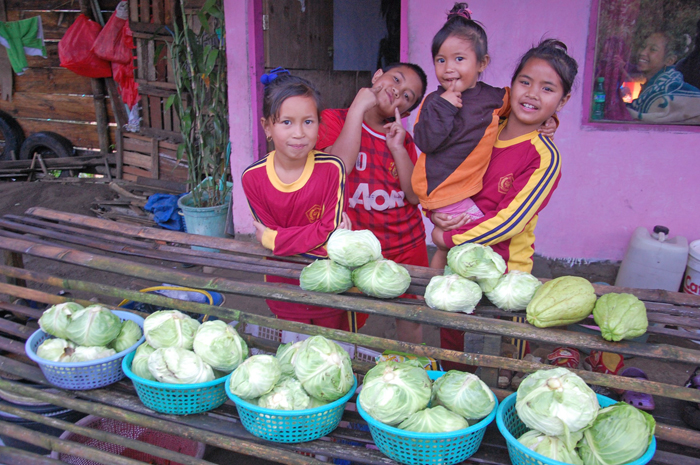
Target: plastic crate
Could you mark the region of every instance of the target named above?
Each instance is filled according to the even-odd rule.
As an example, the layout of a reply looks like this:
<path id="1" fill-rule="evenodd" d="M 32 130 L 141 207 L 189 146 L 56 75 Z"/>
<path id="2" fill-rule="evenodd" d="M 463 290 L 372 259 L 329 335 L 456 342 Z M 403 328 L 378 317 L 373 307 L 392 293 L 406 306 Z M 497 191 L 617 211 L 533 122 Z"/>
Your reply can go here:
<path id="1" fill-rule="evenodd" d="M 173 384 L 147 380 L 138 376 L 132 372 L 130 368 L 135 354 L 131 353 L 122 361 L 122 368 L 127 377 L 131 379 L 142 403 L 147 407 L 158 412 L 176 415 L 186 415 L 206 412 L 217 408 L 226 401 L 226 394 L 224 387 L 228 380 L 230 375 L 207 382 L 194 384 Z"/>
<path id="2" fill-rule="evenodd" d="M 359 402 L 356 403 L 358 412 L 367 421 L 374 441 L 380 451 L 395 461 L 409 465 L 438 464 L 450 465 L 462 462 L 474 454 L 480 446 L 483 439 L 486 428 L 495 418 L 498 405 L 496 398 L 496 405 L 490 414 L 476 424 L 464 429 L 446 433 L 421 433 L 404 430 L 384 424 L 376 420 L 363 410 Z M 433 381 L 445 373 L 436 371 L 427 371 Z"/>
<path id="3" fill-rule="evenodd" d="M 25 344 L 25 351 L 28 357 L 37 363 L 47 380 L 53 385 L 64 389 L 75 390 L 86 390 L 100 388 L 117 382 L 124 378 L 125 374 L 122 370 L 122 362 L 125 357 L 135 351 L 138 346 L 144 342 L 143 329 L 144 318 L 126 311 L 113 310 L 112 312 L 119 317 L 121 321 L 130 320 L 138 324 L 142 331 L 142 336 L 138 342 L 127 349 L 112 356 L 92 361 L 68 363 L 54 362 L 38 357 L 36 350 L 44 341 L 53 337 L 40 329 L 34 332 L 27 340 Z"/>
<path id="4" fill-rule="evenodd" d="M 242 424 L 253 435 L 270 441 L 282 443 L 297 443 L 315 440 L 327 435 L 338 427 L 347 402 L 355 392 L 357 385 L 356 380 L 347 394 L 335 401 L 323 406 L 302 410 L 278 410 L 259 407 L 231 393 L 228 382 L 225 386 L 226 394 L 236 404 Z"/>
<path id="5" fill-rule="evenodd" d="M 519 418 L 515 406 L 517 396 L 517 392 L 504 399 L 498 409 L 497 416 L 497 425 L 499 430 L 506 440 L 510 458 L 513 465 L 564 465 L 563 463 L 549 458 L 533 451 L 518 442 L 517 438 L 529 430 Z M 625 465 L 643 465 L 649 462 L 652 458 L 656 449 L 656 439 L 653 435 L 651 442 L 647 450 L 643 456 L 636 460 Z M 596 395 L 601 408 L 607 407 L 617 402 L 609 398 L 598 394 Z"/>

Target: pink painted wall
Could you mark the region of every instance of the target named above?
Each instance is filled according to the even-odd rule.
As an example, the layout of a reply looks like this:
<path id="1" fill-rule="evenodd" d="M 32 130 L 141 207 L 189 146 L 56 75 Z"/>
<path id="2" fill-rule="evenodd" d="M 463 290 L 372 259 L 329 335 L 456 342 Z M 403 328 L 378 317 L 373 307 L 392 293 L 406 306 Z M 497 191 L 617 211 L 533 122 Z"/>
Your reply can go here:
<path id="1" fill-rule="evenodd" d="M 633 230 L 640 225 L 651 229 L 656 223 L 669 227 L 672 235 L 683 235 L 690 241 L 700 239 L 700 133 L 680 129 L 652 130 L 626 126 L 603 130 L 587 127 L 582 124 L 584 78 L 591 73 L 584 67 L 589 53 L 586 49 L 592 1 L 534 0 L 470 0 L 469 4 L 475 19 L 483 23 L 489 38 L 489 50 L 492 60 L 483 77 L 484 81 L 495 86 L 509 86 L 511 75 L 520 55 L 544 36 L 558 38 L 568 45 L 570 54 L 579 62 L 579 76 L 571 100 L 559 115 L 561 123 L 554 140 L 563 157 L 562 179 L 550 203 L 540 216 L 536 231 L 536 252 L 547 257 L 598 260 L 621 260 Z M 429 78 L 429 92 L 437 87 L 430 51 L 432 38 L 444 22 L 454 0 L 403 0 L 408 6 L 408 60 L 423 66 Z"/>

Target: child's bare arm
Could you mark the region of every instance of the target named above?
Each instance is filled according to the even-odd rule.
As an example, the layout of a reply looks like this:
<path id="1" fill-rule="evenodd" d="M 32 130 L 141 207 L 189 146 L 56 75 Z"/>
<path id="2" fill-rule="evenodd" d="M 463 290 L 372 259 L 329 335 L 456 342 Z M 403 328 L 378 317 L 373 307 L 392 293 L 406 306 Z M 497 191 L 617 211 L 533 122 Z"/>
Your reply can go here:
<path id="1" fill-rule="evenodd" d="M 325 149 L 325 152 L 338 156 L 344 162 L 347 175 L 351 172 L 355 165 L 360 149 L 362 129 L 362 125 L 365 113 L 372 108 L 377 105 L 377 93 L 382 90 L 382 86 L 378 86 L 374 88 L 363 88 L 359 91 L 350 107 L 349 107 L 345 122 L 341 131 L 333 145 Z"/>
<path id="2" fill-rule="evenodd" d="M 414 205 L 418 204 L 419 200 L 413 190 L 411 181 L 414 165 L 404 145 L 406 132 L 401 122 L 401 116 L 398 109 L 395 109 L 395 121 L 384 126 L 387 131 L 386 136 L 387 146 L 392 154 L 397 171 L 401 187 L 407 201 Z"/>

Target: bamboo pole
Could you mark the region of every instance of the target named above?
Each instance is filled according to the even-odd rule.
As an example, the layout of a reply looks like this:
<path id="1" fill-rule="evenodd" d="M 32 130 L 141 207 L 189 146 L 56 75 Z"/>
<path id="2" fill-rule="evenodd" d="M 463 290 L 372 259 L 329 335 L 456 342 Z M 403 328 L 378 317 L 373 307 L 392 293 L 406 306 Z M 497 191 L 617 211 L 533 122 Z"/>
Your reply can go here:
<path id="1" fill-rule="evenodd" d="M 67 465 L 65 462 L 61 461 L 37 454 L 14 448 L 5 446 L 0 448 L 0 463 L 3 463 L 15 465 Z"/>
<path id="2" fill-rule="evenodd" d="M 299 465 L 320 463 L 318 460 L 302 456 L 293 452 L 289 452 L 243 440 L 232 441 L 228 438 L 199 429 L 170 422 L 162 418 L 155 418 L 113 407 L 76 399 L 71 399 L 63 395 L 55 394 L 10 382 L 0 379 L 0 388 L 18 394 L 26 395 L 49 403 L 91 414 L 100 417 L 109 418 L 184 437 L 225 449 L 291 465 Z"/>
<path id="3" fill-rule="evenodd" d="M 210 462 L 158 446 L 125 437 L 105 431 L 79 426 L 72 423 L 37 414 L 18 408 L 7 405 L 0 404 L 0 411 L 38 423 L 77 434 L 100 441 L 117 445 L 145 453 L 150 455 L 186 465 L 215 465 Z"/>

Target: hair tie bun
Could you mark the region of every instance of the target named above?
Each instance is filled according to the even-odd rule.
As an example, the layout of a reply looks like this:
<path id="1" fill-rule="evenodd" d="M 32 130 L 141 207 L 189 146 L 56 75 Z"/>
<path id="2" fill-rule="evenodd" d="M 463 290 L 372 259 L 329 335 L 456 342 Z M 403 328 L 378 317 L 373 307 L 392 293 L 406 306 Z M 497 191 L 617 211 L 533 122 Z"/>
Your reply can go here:
<path id="1" fill-rule="evenodd" d="M 462 17 L 468 20 L 472 20 L 472 11 L 467 8 L 463 8 L 465 9 L 460 9 L 457 11 L 448 13 L 448 20 L 452 18 L 457 16 Z"/>
<path id="2" fill-rule="evenodd" d="M 290 75 L 289 71 L 281 67 L 278 67 L 262 75 L 260 79 L 261 83 L 265 86 L 267 86 L 277 78 L 281 75 L 285 74 Z"/>

